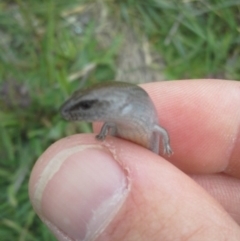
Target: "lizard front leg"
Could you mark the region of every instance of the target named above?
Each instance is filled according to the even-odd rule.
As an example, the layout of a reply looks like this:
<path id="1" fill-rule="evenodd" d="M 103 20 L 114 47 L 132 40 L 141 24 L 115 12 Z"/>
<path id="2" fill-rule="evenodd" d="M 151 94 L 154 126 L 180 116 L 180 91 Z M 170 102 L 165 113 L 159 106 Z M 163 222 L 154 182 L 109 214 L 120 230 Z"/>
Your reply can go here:
<path id="1" fill-rule="evenodd" d="M 111 135 L 114 136 L 116 135 L 117 127 L 118 126 L 114 123 L 110 122 L 105 122 L 102 127 L 100 132 L 96 137 L 97 140 L 101 140 L 101 141 L 105 139 L 108 133 L 110 132 Z"/>

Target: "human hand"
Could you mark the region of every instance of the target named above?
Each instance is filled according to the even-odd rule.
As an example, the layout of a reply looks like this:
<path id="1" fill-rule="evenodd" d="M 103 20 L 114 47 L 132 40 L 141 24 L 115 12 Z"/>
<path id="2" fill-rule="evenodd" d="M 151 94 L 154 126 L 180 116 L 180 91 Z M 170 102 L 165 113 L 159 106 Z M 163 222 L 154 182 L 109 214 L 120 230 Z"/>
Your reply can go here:
<path id="1" fill-rule="evenodd" d="M 146 84 L 142 87 L 149 93 L 159 113 L 160 124 L 168 130 L 174 155 L 167 160 L 134 143 L 108 136 L 104 142 L 97 141 L 94 134 L 80 134 L 65 138 L 52 145 L 39 159 L 33 169 L 30 180 L 29 187 L 30 198 L 36 212 L 60 241 L 65 240 L 95 240 L 99 241 L 112 240 L 116 241 L 125 240 L 151 241 L 160 240 L 168 241 L 183 240 L 236 240 L 240 240 L 240 130 L 240 82 L 213 80 L 175 81 Z M 99 132 L 99 126 L 95 126 L 95 131 Z"/>

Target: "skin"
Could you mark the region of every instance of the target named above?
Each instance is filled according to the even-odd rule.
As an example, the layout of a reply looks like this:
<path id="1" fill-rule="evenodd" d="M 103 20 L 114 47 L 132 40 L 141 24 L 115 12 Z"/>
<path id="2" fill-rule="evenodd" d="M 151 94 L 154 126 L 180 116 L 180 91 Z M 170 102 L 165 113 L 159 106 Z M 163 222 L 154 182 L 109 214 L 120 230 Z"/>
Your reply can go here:
<path id="1" fill-rule="evenodd" d="M 239 109 L 240 97 L 240 83 L 235 81 L 205 80 L 197 80 L 193 81 L 176 81 L 146 84 L 142 86 L 150 95 L 161 117 L 162 124 L 168 129 L 171 139 L 174 154 L 167 160 L 133 143 L 109 136 L 103 143 L 99 143 L 92 134 L 80 134 L 65 138 L 50 146 L 33 168 L 29 186 L 29 191 L 32 204 L 39 216 L 44 220 L 49 220 L 57 226 L 62 227 L 62 221 L 67 217 L 75 221 L 64 232 L 67 237 L 72 237 L 68 240 L 81 240 L 78 231 L 81 227 L 77 224 L 82 218 L 77 212 L 83 205 L 82 197 L 84 186 L 80 188 L 85 172 L 82 168 L 76 170 L 74 163 L 84 162 L 84 166 L 88 166 L 97 157 L 100 161 L 91 166 L 89 170 L 95 170 L 96 175 L 100 175 L 105 171 L 104 165 L 108 163 L 116 164 L 116 158 L 131 183 L 127 197 L 121 207 L 108 224 L 95 240 L 99 241 L 108 240 L 154 240 L 240 240 L 240 164 L 240 113 Z M 37 201 L 34 195 L 38 181 L 44 171 L 50 164 L 53 157 L 62 151 L 77 145 L 81 146 L 88 145 L 101 145 L 104 149 L 91 148 L 73 155 L 71 161 L 64 161 L 64 168 L 56 174 L 52 180 L 46 180 L 46 185 L 41 199 Z M 104 181 L 114 185 L 116 173 Z M 95 200 L 100 199 L 107 190 L 100 192 L 95 192 Z M 66 240 L 63 235 L 57 234 L 51 226 L 52 232 L 61 240 Z M 86 190 L 91 190 L 93 182 L 89 182 Z M 97 134 L 101 128 L 97 124 L 94 128 Z"/>

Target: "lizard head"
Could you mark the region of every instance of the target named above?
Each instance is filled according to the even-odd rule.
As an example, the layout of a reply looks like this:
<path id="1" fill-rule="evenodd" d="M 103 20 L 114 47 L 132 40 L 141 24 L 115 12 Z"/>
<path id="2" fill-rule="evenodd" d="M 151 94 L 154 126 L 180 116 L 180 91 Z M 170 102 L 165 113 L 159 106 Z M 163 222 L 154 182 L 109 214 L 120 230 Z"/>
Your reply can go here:
<path id="1" fill-rule="evenodd" d="M 82 121 L 87 121 L 89 122 L 96 121 L 117 120 L 119 115 L 122 111 L 123 114 L 131 110 L 131 101 L 129 101 L 129 95 L 127 95 L 125 91 L 115 87 L 115 88 L 111 86 L 107 88 L 103 84 L 102 86 L 90 88 L 85 90 L 79 90 L 73 93 L 71 97 L 62 105 L 61 110 L 61 114 L 66 120 L 75 121 L 77 120 Z"/>

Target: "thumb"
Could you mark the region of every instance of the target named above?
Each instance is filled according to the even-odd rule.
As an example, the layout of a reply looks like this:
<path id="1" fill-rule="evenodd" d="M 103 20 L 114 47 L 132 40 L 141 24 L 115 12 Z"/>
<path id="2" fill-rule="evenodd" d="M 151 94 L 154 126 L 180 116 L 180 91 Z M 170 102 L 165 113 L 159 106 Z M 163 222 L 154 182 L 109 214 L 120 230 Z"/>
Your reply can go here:
<path id="1" fill-rule="evenodd" d="M 29 185 L 30 198 L 33 206 L 38 215 L 60 241 L 67 240 L 113 240 L 117 241 L 124 240 L 178 240 L 182 239 L 195 240 L 228 240 L 231 236 L 231 240 L 240 240 L 240 232 L 237 225 L 216 201 L 212 198 L 200 187 L 187 176 L 162 158 L 147 150 L 132 143 L 118 139 L 109 137 L 104 143 L 97 142 L 92 135 L 76 135 L 61 140 L 50 147 L 38 160 L 32 172 Z"/>

